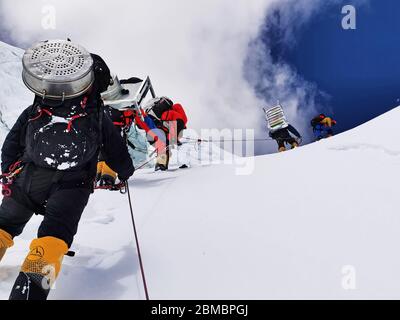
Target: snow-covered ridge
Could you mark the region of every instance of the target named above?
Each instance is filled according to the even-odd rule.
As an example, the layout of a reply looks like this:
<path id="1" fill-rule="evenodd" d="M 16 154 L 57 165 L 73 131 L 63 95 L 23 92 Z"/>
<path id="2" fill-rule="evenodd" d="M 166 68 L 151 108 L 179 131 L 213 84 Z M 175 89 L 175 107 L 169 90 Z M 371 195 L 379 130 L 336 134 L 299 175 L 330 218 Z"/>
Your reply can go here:
<path id="1" fill-rule="evenodd" d="M 151 299 L 341 299 L 399 298 L 400 274 L 398 270 L 400 259 L 395 253 L 400 241 L 400 217 L 398 213 L 398 192 L 397 183 L 400 179 L 400 147 L 396 142 L 400 137 L 392 128 L 400 119 L 400 107 L 376 119 L 341 135 L 285 153 L 255 158 L 255 171 L 250 176 L 236 176 L 234 165 L 215 165 L 155 174 L 149 170 L 140 171 L 131 180 L 131 189 Z M 57 287 L 51 294 L 50 299 L 144 299 L 143 291 L 126 198 L 117 193 L 98 192 L 93 197 L 84 215 L 73 248 L 78 253 L 74 259 L 66 258 Z M 5 298 L 40 220 L 35 217 L 0 266 L 0 297 Z M 348 289 L 346 276 L 355 274 L 354 290 Z"/>
<path id="2" fill-rule="evenodd" d="M 6 43 L 0 41 L 0 57 L 2 61 L 12 61 L 12 62 L 19 61 L 22 56 L 24 52 L 22 49 L 12 46 Z"/>

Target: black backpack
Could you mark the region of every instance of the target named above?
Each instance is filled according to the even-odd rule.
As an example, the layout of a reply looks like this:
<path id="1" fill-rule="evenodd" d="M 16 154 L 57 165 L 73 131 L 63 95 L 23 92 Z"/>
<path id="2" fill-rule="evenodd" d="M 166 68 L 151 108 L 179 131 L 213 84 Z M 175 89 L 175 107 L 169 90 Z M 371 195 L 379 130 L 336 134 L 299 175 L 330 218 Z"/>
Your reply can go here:
<path id="1" fill-rule="evenodd" d="M 61 106 L 53 106 L 45 105 L 41 102 L 35 101 L 30 118 L 26 126 L 25 143 L 25 154 L 28 159 L 40 167 L 64 171 L 83 169 L 90 163 L 96 159 L 102 143 L 102 136 L 101 132 L 103 111 L 102 113 L 101 101 L 97 99 L 96 95 L 92 95 L 64 101 Z"/>
<path id="2" fill-rule="evenodd" d="M 311 124 L 312 127 L 314 127 L 318 125 L 322 120 L 326 118 L 327 117 L 323 114 L 321 114 L 312 119 Z"/>
<path id="3" fill-rule="evenodd" d="M 95 81 L 92 88 L 86 95 L 61 102 L 44 101 L 36 96 L 29 121 L 26 125 L 24 142 L 25 146 L 25 158 L 40 167 L 65 171 L 83 169 L 93 161 L 97 161 L 97 156 L 102 144 L 102 132 L 103 104 L 99 93 L 106 91 L 112 80 L 108 66 L 100 56 L 92 53 Z"/>
<path id="4" fill-rule="evenodd" d="M 162 116 L 163 113 L 172 109 L 173 105 L 173 103 L 169 98 L 165 97 L 161 97 L 158 101 L 156 101 L 152 107 L 146 111 L 150 116 L 152 115 L 156 117 L 156 120 L 161 120 Z"/>

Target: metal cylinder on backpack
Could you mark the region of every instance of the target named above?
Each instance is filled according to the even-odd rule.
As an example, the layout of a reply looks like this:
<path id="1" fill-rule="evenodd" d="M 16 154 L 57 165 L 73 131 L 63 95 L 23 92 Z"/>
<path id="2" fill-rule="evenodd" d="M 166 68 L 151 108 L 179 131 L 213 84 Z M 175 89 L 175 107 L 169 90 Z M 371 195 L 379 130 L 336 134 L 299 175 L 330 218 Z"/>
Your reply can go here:
<path id="1" fill-rule="evenodd" d="M 140 87 L 142 82 L 134 85 L 122 85 L 120 81 L 116 75 L 113 75 L 113 79 L 112 83 L 108 88 L 108 90 L 102 93 L 101 97 L 104 103 L 104 105 L 109 106 L 117 110 L 124 110 L 128 108 L 132 108 L 137 102 L 137 91 Z"/>
<path id="2" fill-rule="evenodd" d="M 93 59 L 91 55 L 86 49 L 81 46 L 66 40 L 51 40 L 37 43 L 27 50 L 23 57 L 23 72 L 22 77 L 25 84 L 32 92 L 41 97 L 56 100 L 61 100 L 74 98 L 80 96 L 88 91 L 92 86 L 94 82 Z"/>

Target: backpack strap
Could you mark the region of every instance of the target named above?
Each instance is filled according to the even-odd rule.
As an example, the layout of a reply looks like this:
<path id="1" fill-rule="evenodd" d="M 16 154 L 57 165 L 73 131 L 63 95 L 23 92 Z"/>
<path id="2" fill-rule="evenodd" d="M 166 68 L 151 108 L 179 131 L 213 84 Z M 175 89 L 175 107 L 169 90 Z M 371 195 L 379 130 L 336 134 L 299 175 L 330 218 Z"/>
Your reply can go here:
<path id="1" fill-rule="evenodd" d="M 37 104 L 36 106 L 35 104 L 34 111 L 31 113 L 37 112 L 37 114 L 36 115 L 32 115 L 32 118 L 29 119 L 29 122 L 38 120 L 39 119 L 45 114 L 46 114 L 51 117 L 53 116 L 52 112 L 47 109 L 44 108 L 39 105 L 41 104 Z"/>
<path id="2" fill-rule="evenodd" d="M 103 142 L 103 125 L 104 109 L 104 105 L 101 99 L 99 99 L 98 102 L 97 107 L 99 130 L 99 153 L 102 148 Z"/>
<path id="3" fill-rule="evenodd" d="M 88 96 L 84 96 L 81 102 L 80 103 L 80 107 L 82 108 L 83 112 L 79 114 L 73 116 L 69 118 L 64 119 L 68 120 L 67 125 L 67 132 L 69 132 L 72 130 L 72 126 L 74 121 L 80 118 L 86 117 L 88 114 L 84 111 L 86 108 L 88 101 Z M 33 117 L 29 119 L 30 122 L 35 121 L 39 119 L 44 115 L 47 115 L 51 117 L 53 116 L 53 113 L 49 110 L 43 107 L 42 107 L 40 103 L 36 103 L 35 106 L 35 111 L 36 115 L 32 116 Z"/>
<path id="4" fill-rule="evenodd" d="M 68 120 L 67 129 L 68 134 L 71 131 L 73 122 L 74 121 L 80 118 L 86 117 L 88 115 L 85 113 L 83 114 L 79 114 L 72 117 Z"/>

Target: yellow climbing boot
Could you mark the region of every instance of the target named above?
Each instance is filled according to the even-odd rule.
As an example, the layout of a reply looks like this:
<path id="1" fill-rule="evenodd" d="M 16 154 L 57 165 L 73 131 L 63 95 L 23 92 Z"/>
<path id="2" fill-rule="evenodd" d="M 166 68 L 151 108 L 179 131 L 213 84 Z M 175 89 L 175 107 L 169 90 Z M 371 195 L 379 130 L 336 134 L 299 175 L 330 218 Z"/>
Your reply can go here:
<path id="1" fill-rule="evenodd" d="M 158 155 L 157 158 L 155 169 L 157 171 L 162 170 L 160 171 L 164 171 L 168 170 L 169 157 L 167 153 L 162 153 Z"/>
<path id="2" fill-rule="evenodd" d="M 68 245 L 63 241 L 54 237 L 45 237 L 33 240 L 30 246 L 30 251 L 21 268 L 21 271 L 18 276 L 11 291 L 9 300 L 46 300 L 61 269 L 61 266 L 64 255 L 68 252 Z"/>
<path id="3" fill-rule="evenodd" d="M 98 163 L 97 168 L 97 181 L 100 181 L 100 185 L 114 185 L 117 178 L 117 173 L 112 170 L 104 161 Z"/>
<path id="4" fill-rule="evenodd" d="M 30 246 L 30 251 L 23 264 L 20 272 L 31 273 L 41 275 L 48 278 L 53 282 L 57 277 L 61 269 L 61 265 L 63 260 L 64 255 L 68 252 L 68 246 L 64 241 L 57 238 L 51 237 L 45 237 L 33 240 Z"/>
<path id="5" fill-rule="evenodd" d="M 114 184 L 117 178 L 117 173 L 112 170 L 106 163 L 104 163 L 102 169 L 102 174 L 101 176 L 103 180 L 106 176 L 109 180 L 110 181 L 114 182 L 112 183 Z"/>
<path id="6" fill-rule="evenodd" d="M 0 261 L 1 261 L 5 254 L 8 248 L 12 247 L 14 244 L 12 237 L 12 236 L 3 230 L 0 229 Z"/>
<path id="7" fill-rule="evenodd" d="M 103 165 L 106 163 L 103 161 L 99 161 L 97 164 L 97 169 L 96 180 L 99 181 L 101 177 Z"/>

